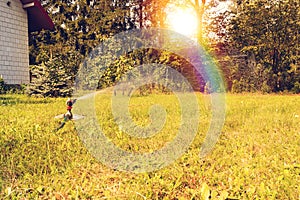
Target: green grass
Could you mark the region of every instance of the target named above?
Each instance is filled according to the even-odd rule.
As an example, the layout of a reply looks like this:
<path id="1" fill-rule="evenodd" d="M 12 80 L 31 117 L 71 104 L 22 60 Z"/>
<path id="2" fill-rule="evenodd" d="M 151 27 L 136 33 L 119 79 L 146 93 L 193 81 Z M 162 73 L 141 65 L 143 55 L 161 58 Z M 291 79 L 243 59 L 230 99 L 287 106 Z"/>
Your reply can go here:
<path id="1" fill-rule="evenodd" d="M 200 147 L 208 127 L 210 114 L 209 110 L 210 106 L 206 97 L 199 94 L 200 110 L 201 114 L 198 134 L 188 151 L 171 165 L 155 172 L 143 173 L 138 174 L 116 171 L 100 163 L 90 155 L 77 135 L 74 124 L 70 122 L 61 130 L 57 132 L 51 132 L 60 123 L 52 117 L 65 111 L 65 99 L 39 99 L 31 98 L 21 95 L 0 95 L 0 199 L 103 199 L 205 199 L 210 195 L 212 199 L 300 199 L 300 96 L 260 95 L 261 94 L 227 95 L 227 110 L 226 120 L 220 137 L 212 153 L 201 160 L 199 156 Z M 160 148 L 174 137 L 179 126 L 180 113 L 177 100 L 171 95 L 161 95 L 157 94 L 144 97 L 135 97 L 131 99 L 129 109 L 135 122 L 142 125 L 149 124 L 148 110 L 152 104 L 159 103 L 168 110 L 167 121 L 164 128 L 154 137 L 147 139 L 137 139 L 123 133 L 114 122 L 109 107 L 111 98 L 107 95 L 101 95 L 97 100 L 96 108 L 99 121 L 106 135 L 118 146 L 129 151 L 138 152 L 148 152 Z"/>

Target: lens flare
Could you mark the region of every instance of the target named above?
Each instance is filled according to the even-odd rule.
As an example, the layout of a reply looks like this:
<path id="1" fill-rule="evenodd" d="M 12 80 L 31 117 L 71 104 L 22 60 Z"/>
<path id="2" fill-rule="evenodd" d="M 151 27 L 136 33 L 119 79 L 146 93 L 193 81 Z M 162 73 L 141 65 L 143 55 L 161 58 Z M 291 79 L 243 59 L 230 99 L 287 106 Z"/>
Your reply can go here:
<path id="1" fill-rule="evenodd" d="M 190 36 L 192 37 L 196 35 L 197 33 L 197 23 L 198 25 L 197 17 L 194 11 L 195 10 L 190 9 L 178 8 L 173 8 L 167 13 L 167 17 L 166 22 L 170 29 L 175 31 L 186 36 Z"/>

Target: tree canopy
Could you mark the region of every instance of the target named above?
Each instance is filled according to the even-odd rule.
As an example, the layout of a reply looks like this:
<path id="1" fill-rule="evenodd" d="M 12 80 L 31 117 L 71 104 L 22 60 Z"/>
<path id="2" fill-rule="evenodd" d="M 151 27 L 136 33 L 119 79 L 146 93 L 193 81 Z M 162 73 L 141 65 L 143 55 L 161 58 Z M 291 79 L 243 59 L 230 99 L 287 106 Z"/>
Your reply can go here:
<path id="1" fill-rule="evenodd" d="M 229 90 L 234 92 L 253 91 L 273 92 L 290 91 L 300 93 L 299 40 L 300 25 L 299 21 L 300 15 L 299 2 L 295 0 L 258 0 L 236 1 L 224 12 L 211 11 L 220 1 L 177 0 L 177 3 L 194 8 L 197 14 L 198 22 L 198 31 L 197 38 L 201 45 L 210 46 L 208 50 L 216 55 L 215 59 L 221 67 Z M 51 87 L 68 92 L 60 95 L 69 95 L 70 91 L 64 89 L 70 88 L 74 80 L 80 64 L 87 55 L 97 46 L 108 38 L 127 30 L 155 27 L 165 28 L 166 6 L 170 3 L 175 3 L 168 0 L 157 1 L 151 0 L 88 0 L 84 1 L 74 0 L 43 0 L 42 4 L 46 9 L 56 25 L 54 31 L 43 31 L 30 34 L 30 60 L 32 77 L 31 94 L 39 93 L 39 85 L 59 77 L 60 81 L 69 83 L 63 84 L 50 85 L 50 92 L 42 92 L 46 96 L 51 93 Z M 153 49 L 143 49 L 132 53 L 124 55 L 119 59 L 112 62 L 108 70 L 101 78 L 98 83 L 100 88 L 114 84 L 122 74 L 136 65 L 151 62 L 169 65 L 179 71 L 186 71 L 189 64 L 170 52 L 166 52 Z M 187 71 L 186 76 L 194 76 L 192 72 Z"/>

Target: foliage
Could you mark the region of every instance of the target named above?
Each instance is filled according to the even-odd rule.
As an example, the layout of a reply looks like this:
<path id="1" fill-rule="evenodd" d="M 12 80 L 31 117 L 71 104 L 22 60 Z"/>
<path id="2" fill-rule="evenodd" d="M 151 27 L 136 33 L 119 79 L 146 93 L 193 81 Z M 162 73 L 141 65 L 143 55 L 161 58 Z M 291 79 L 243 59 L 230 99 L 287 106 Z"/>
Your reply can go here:
<path id="1" fill-rule="evenodd" d="M 149 48 L 148 49 L 136 50 L 124 56 L 122 56 L 116 60 L 104 70 L 103 74 L 100 77 L 99 85 L 98 89 L 101 89 L 116 84 L 127 72 L 135 67 L 143 65 L 151 64 L 162 65 L 166 66 L 171 67 L 176 70 L 187 79 L 193 88 L 198 91 L 204 91 L 205 82 L 196 71 L 189 61 L 184 59 L 178 55 L 174 53 L 170 52 L 166 50 L 161 50 Z M 182 85 L 175 85 L 175 81 L 171 81 L 177 77 L 169 77 L 161 73 L 165 73 L 159 68 L 153 71 L 143 72 L 145 74 L 151 74 L 155 78 L 160 77 L 164 77 L 172 82 L 173 85 L 168 85 L 171 87 L 180 89 Z M 149 92 L 155 89 L 161 92 L 170 92 L 165 88 L 158 84 L 153 84 L 140 88 Z M 131 81 L 136 77 L 138 77 L 142 74 L 133 74 L 134 77 L 130 77 Z"/>
<path id="2" fill-rule="evenodd" d="M 142 0 L 112 1 L 108 0 L 92 1 L 69 1 L 61 0 L 59 1 L 42 1 L 43 5 L 49 13 L 56 26 L 54 31 L 42 31 L 39 33 L 31 33 L 30 38 L 30 61 L 31 65 L 39 65 L 43 62 L 48 62 L 50 58 L 59 57 L 61 56 L 58 54 L 66 54 L 70 51 L 79 53 L 83 56 L 88 56 L 94 48 L 106 39 L 118 33 L 135 28 L 142 28 L 152 26 L 163 26 L 163 20 L 165 13 L 163 9 L 168 2 L 168 0 L 160 1 Z M 113 77 L 103 77 L 105 82 L 106 79 L 113 79 Z M 51 83 L 47 85 L 51 88 Z M 34 92 L 37 93 L 38 89 Z M 50 55 L 45 57 L 44 55 Z M 41 84 L 39 87 L 43 87 Z M 43 81 L 38 82 L 43 83 Z"/>
<path id="3" fill-rule="evenodd" d="M 26 87 L 28 87 L 24 84 L 7 84 L 1 76 L 0 79 L 0 94 L 24 94 L 26 90 Z"/>
<path id="4" fill-rule="evenodd" d="M 6 89 L 6 84 L 3 79 L 4 78 L 0 77 L 0 94 L 1 94 L 5 93 Z"/>
<path id="5" fill-rule="evenodd" d="M 275 92 L 287 90 L 291 90 L 296 82 L 299 81 L 300 74 L 299 63 L 300 59 L 299 52 L 299 36 L 300 24 L 298 23 L 299 13 L 299 2 L 295 0 L 287 0 L 269 1 L 265 0 L 263 1 L 243 1 L 238 4 L 236 8 L 231 14 L 228 32 L 229 42 L 231 46 L 248 55 L 253 55 L 254 64 L 253 68 L 248 66 L 249 73 L 242 77 L 250 80 L 250 76 L 253 80 L 253 84 L 257 90 L 262 90 L 264 81 L 266 81 L 264 85 L 270 87 L 271 91 Z"/>
<path id="6" fill-rule="evenodd" d="M 246 1 L 235 1 L 228 11 L 220 13 L 211 10 L 223 1 L 191 1 L 179 0 L 172 3 L 193 7 L 198 15 L 199 25 L 198 40 L 203 44 L 210 44 L 211 50 L 216 56 L 222 71 L 229 91 L 236 92 L 253 92 L 260 91 L 264 92 L 297 91 L 297 81 L 299 84 L 299 25 L 297 21 L 299 14 L 299 4 L 296 0 L 260 1 L 256 0 Z M 62 0 L 58 1 L 43 1 L 43 5 L 48 11 L 56 26 L 54 31 L 45 31 L 30 34 L 30 64 L 39 65 L 60 54 L 66 54 L 70 51 L 75 52 L 87 57 L 95 47 L 108 38 L 124 31 L 136 28 L 165 27 L 164 20 L 166 16 L 165 7 L 171 2 L 167 0 L 162 1 L 140 0 L 112 1 L 108 0 L 70 1 Z M 152 50 L 142 50 L 133 55 L 124 54 L 119 60 L 112 59 L 112 63 L 105 66 L 96 63 L 100 71 L 107 66 L 107 71 L 99 76 L 99 83 L 94 83 L 100 88 L 113 85 L 125 71 L 136 66 L 135 61 L 141 64 L 146 63 L 148 58 L 155 63 L 169 64 L 179 71 L 189 66 L 176 67 L 182 64 L 182 60 L 173 60 L 174 56 L 170 53 L 163 53 L 163 57 L 153 54 L 157 58 L 152 58 Z M 199 91 L 204 91 L 204 86 L 210 83 L 201 83 Z M 85 78 L 92 80 L 94 78 Z M 79 57 L 78 61 L 83 57 Z"/>
<path id="7" fill-rule="evenodd" d="M 296 93 L 300 93 L 300 83 L 297 81 L 294 85 L 293 89 L 292 87 L 292 92 Z"/>
<path id="8" fill-rule="evenodd" d="M 294 0 L 263 1 L 252 0 L 248 1 L 234 1 L 229 10 L 218 13 L 214 11 L 208 12 L 206 16 L 207 22 L 206 28 L 206 33 L 210 38 L 209 42 L 213 44 L 212 47 L 219 61 L 226 80 L 229 91 L 238 92 L 244 91 L 251 92 L 259 91 L 268 92 L 278 92 L 292 89 L 299 80 L 299 34 L 300 27 L 298 22 L 299 14 L 299 2 Z"/>
<path id="9" fill-rule="evenodd" d="M 56 49 L 64 48 L 64 44 L 68 44 L 67 46 L 85 56 L 89 54 L 94 47 L 104 40 L 118 33 L 135 28 L 141 28 L 149 26 L 156 26 L 163 23 L 162 20 L 164 14 L 163 9 L 169 0 L 159 1 L 160 2 L 149 0 L 132 0 L 120 1 L 102 0 L 96 1 L 92 0 L 84 1 L 69 1 L 62 0 L 58 1 L 43 1 L 43 6 L 47 9 L 49 14 L 56 26 L 54 31 L 43 31 L 39 33 L 32 33 L 30 36 L 31 60 L 31 64 L 36 64 L 40 62 L 37 57 L 42 49 L 49 54 Z"/>
<path id="10" fill-rule="evenodd" d="M 133 28 L 134 24 L 130 18 L 128 1 L 109 1 L 105 0 L 97 1 L 69 1 L 62 0 L 58 1 L 42 1 L 43 5 L 46 9 L 55 24 L 55 29 L 52 31 L 47 30 L 45 31 L 30 33 L 30 64 L 37 67 L 32 67 L 32 74 L 39 74 L 36 80 L 33 84 L 35 88 L 30 94 L 35 94 L 57 96 L 61 96 L 69 95 L 72 89 L 71 86 L 83 57 L 88 55 L 95 46 L 105 39 L 119 32 Z M 57 91 L 62 87 L 67 91 Z M 57 77 L 52 76 L 56 73 L 60 75 Z M 73 70 L 70 72 L 69 66 Z M 55 84 L 50 82 L 55 80 Z"/>
<path id="11" fill-rule="evenodd" d="M 40 62 L 36 58 L 40 50 L 45 50 L 49 55 L 53 51 L 62 47 L 65 48 L 65 44 L 73 50 L 78 51 L 81 55 L 86 55 L 100 42 L 104 39 L 121 31 L 129 29 L 133 27 L 128 15 L 129 8 L 127 5 L 127 1 L 108 1 L 104 0 L 98 1 L 69 1 L 62 0 L 58 1 L 44 1 L 43 5 L 48 11 L 50 16 L 56 25 L 54 31 L 43 31 L 40 33 L 32 33 L 30 37 L 31 53 L 31 64 L 35 64 Z"/>
<path id="12" fill-rule="evenodd" d="M 48 96 L 52 97 L 65 96 L 71 96 L 75 79 L 79 64 L 78 62 L 80 55 L 76 54 L 76 52 L 69 52 L 64 55 L 57 55 L 52 59 L 45 58 L 49 61 L 42 62 L 42 64 L 38 65 L 31 66 L 31 71 L 33 79 L 30 84 L 28 88 L 28 94 L 31 95 L 47 97 Z"/>
<path id="13" fill-rule="evenodd" d="M 199 159 L 199 149 L 209 125 L 210 111 L 210 100 L 204 95 L 198 94 L 201 113 L 199 132 L 189 150 L 173 164 L 161 170 L 149 173 L 135 174 L 115 171 L 97 162 L 87 151 L 77 135 L 75 128 L 71 122 L 58 132 L 51 132 L 59 124 L 52 117 L 65 111 L 65 98 L 50 99 L 30 98 L 23 95 L 5 95 L 0 97 L 0 199 L 97 199 L 101 198 L 124 199 L 198 199 L 210 197 L 212 199 L 298 199 L 300 182 L 299 173 L 299 134 L 294 134 L 300 132 L 299 125 L 299 96 L 259 95 L 227 95 L 227 117 L 221 136 L 212 153 L 204 159 Z M 155 103 L 162 104 L 167 111 L 167 120 L 163 130 L 152 138 L 143 140 L 131 137 L 120 131 L 117 125 L 113 123 L 114 119 L 109 109 L 111 100 L 109 93 L 97 97 L 96 110 L 99 121 L 107 136 L 117 145 L 129 151 L 137 151 L 144 152 L 159 148 L 175 135 L 180 122 L 180 112 L 178 112 L 178 100 L 172 95 L 163 95 L 159 94 L 142 97 L 136 96 L 131 99 L 130 106 L 130 112 L 136 123 L 143 125 L 149 124 L 148 109 Z"/>

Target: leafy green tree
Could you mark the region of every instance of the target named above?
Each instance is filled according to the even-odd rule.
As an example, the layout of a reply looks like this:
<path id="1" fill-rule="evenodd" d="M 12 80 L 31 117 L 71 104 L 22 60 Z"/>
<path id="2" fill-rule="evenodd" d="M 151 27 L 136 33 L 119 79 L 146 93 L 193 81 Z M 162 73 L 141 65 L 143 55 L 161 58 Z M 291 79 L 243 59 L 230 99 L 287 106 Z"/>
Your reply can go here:
<path id="1" fill-rule="evenodd" d="M 54 70 L 58 73 L 70 73 L 66 76 L 72 76 L 70 80 L 74 81 L 76 73 L 84 56 L 86 56 L 101 42 L 107 38 L 119 32 L 136 27 L 130 15 L 129 1 L 114 1 L 102 0 L 98 1 L 94 0 L 81 1 L 77 0 L 76 1 L 62 0 L 56 1 L 52 1 L 42 1 L 43 5 L 49 13 L 56 26 L 53 31 L 44 31 L 32 33 L 30 36 L 30 64 L 44 68 L 49 66 L 52 67 L 52 62 L 59 66 Z M 44 76 L 36 76 L 34 84 L 43 83 L 48 76 L 45 73 Z M 70 52 L 79 56 L 71 56 L 72 59 L 65 59 L 71 63 L 61 62 L 63 58 L 70 56 Z M 72 65 L 72 74 L 66 67 Z M 74 62 L 78 64 L 76 67 L 71 64 Z M 61 81 L 70 79 L 66 78 L 61 78 Z M 37 82 L 37 77 L 41 78 L 41 80 Z M 32 75 L 37 72 L 32 70 Z M 66 85 L 71 86 L 68 82 Z"/>
<path id="2" fill-rule="evenodd" d="M 30 61 L 32 65 L 46 67 L 57 58 L 59 60 L 70 52 L 80 53 L 83 56 L 73 57 L 76 63 L 81 63 L 84 55 L 86 57 L 91 56 L 92 49 L 108 38 L 118 33 L 135 28 L 161 27 L 165 26 L 164 21 L 166 13 L 164 9 L 170 1 L 168 0 L 159 1 L 149 0 L 130 0 L 122 1 L 102 0 L 98 1 L 94 0 L 78 1 L 58 0 L 60 1 L 43 1 L 44 7 L 47 9 L 56 25 L 55 31 L 43 31 L 40 33 L 35 33 L 31 34 L 30 45 L 31 52 Z M 93 60 L 90 64 L 95 72 L 89 72 L 88 64 L 83 64 L 82 70 L 87 70 L 86 73 L 92 77 L 82 77 L 85 86 L 89 88 L 96 85 L 99 89 L 113 84 L 120 78 L 121 74 L 135 66 L 150 63 L 166 64 L 170 65 L 179 71 L 184 72 L 186 76 L 190 76 L 190 80 L 196 82 L 195 71 L 193 71 L 188 62 L 169 52 L 161 52 L 151 49 L 147 49 L 128 54 L 126 53 L 116 60 L 110 51 L 106 53 L 111 59 L 111 63 L 101 63 L 101 60 Z M 202 31 L 202 17 L 204 10 L 205 1 L 202 1 L 202 7 L 198 1 L 195 1 L 194 7 L 200 12 L 201 20 L 199 27 Z M 63 67 L 54 69 L 59 73 L 63 73 L 65 69 Z M 95 74 L 99 81 L 95 81 Z M 202 33 L 200 30 L 200 35 L 202 39 Z M 68 63 L 60 64 L 66 66 Z M 73 67 L 76 72 L 77 67 Z M 74 81 L 74 76 L 70 80 Z M 40 80 L 41 83 L 46 80 Z M 66 77 L 62 79 L 68 80 Z M 36 80 L 35 84 L 39 83 Z M 39 77 L 48 76 L 44 75 Z"/>
<path id="3" fill-rule="evenodd" d="M 39 33 L 32 33 L 30 37 L 31 52 L 31 64 L 36 64 L 39 62 L 36 57 L 40 49 L 47 51 L 50 55 L 52 49 L 59 49 L 66 44 L 73 49 L 85 56 L 96 46 L 102 41 L 110 36 L 122 31 L 134 28 L 134 24 L 130 16 L 130 8 L 128 4 L 129 1 L 114 1 L 102 0 L 98 1 L 94 0 L 80 1 L 58 0 L 60 1 L 43 1 L 43 5 L 48 11 L 55 24 L 55 30 L 51 31 L 43 31 Z"/>
<path id="4" fill-rule="evenodd" d="M 267 86 L 271 88 L 271 91 L 276 92 L 287 90 L 292 90 L 299 79 L 299 63 L 300 59 L 299 36 L 300 31 L 299 16 L 300 3 L 296 0 L 279 0 L 273 1 L 263 0 L 257 1 L 253 0 L 251 1 L 242 1 L 238 3 L 236 9 L 232 12 L 232 16 L 230 19 L 229 28 L 227 33 L 230 39 L 230 43 L 232 47 L 237 48 L 240 52 L 248 54 L 253 54 L 257 63 L 254 72 L 256 71 L 256 84 L 259 90 Z"/>

